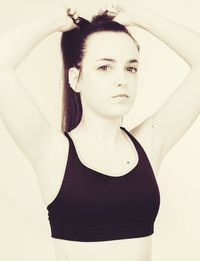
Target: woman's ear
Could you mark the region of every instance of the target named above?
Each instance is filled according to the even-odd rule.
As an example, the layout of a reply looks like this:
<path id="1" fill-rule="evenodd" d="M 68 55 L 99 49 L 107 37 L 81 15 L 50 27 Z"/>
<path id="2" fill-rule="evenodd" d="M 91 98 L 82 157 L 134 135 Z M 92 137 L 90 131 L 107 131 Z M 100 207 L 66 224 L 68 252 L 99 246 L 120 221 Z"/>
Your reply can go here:
<path id="1" fill-rule="evenodd" d="M 74 67 L 71 67 L 68 72 L 68 76 L 70 87 L 76 92 L 80 92 L 80 89 L 79 91 L 77 84 L 78 86 L 79 71 L 80 70 Z"/>

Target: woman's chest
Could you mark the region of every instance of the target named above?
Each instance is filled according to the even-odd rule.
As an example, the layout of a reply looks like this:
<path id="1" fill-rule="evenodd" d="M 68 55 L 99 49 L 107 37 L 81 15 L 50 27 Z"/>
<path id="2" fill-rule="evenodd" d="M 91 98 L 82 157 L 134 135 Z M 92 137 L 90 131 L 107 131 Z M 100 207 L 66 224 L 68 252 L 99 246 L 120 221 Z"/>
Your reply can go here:
<path id="1" fill-rule="evenodd" d="M 117 151 L 106 151 L 101 150 L 96 146 L 84 146 L 80 142 L 79 144 L 75 143 L 76 157 L 77 163 L 80 163 L 87 168 L 94 170 L 100 173 L 112 176 L 121 176 L 126 174 L 137 166 L 140 156 L 136 147 L 130 140 L 124 143 Z M 39 184 L 44 200 L 47 205 L 51 203 L 58 193 L 60 189 L 63 179 L 67 165 L 69 152 L 72 147 L 70 148 L 69 144 L 66 143 L 66 137 L 59 139 L 58 137 L 56 144 L 59 144 L 56 146 L 52 146 L 42 160 L 42 164 L 38 169 Z M 156 175 L 160 165 L 160 150 L 158 146 L 154 148 L 151 137 L 146 135 L 146 139 L 144 139 L 145 135 L 137 135 L 136 137 L 145 151 L 151 165 Z"/>
<path id="2" fill-rule="evenodd" d="M 83 144 L 79 144 L 79 146 L 76 146 L 76 150 L 77 160 L 83 165 L 98 172 L 102 173 L 106 175 L 115 176 L 120 176 L 124 175 L 132 169 L 137 165 L 139 160 L 139 156 L 137 151 L 134 145 L 129 142 L 129 144 L 125 144 L 117 149 L 113 150 L 108 150 L 102 149 L 94 145 L 92 147 Z"/>

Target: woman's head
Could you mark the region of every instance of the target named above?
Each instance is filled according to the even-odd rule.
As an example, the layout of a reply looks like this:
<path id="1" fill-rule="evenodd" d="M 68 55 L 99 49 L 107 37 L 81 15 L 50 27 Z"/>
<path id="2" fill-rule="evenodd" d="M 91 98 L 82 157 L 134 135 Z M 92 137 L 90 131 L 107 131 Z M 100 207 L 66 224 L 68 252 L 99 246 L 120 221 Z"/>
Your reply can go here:
<path id="1" fill-rule="evenodd" d="M 136 41 L 124 26 L 112 20 L 113 18 L 106 15 L 94 16 L 91 23 L 83 19 L 80 23 L 78 27 L 68 32 L 63 33 L 61 41 L 61 45 L 64 68 L 64 80 L 62 118 L 62 131 L 69 131 L 76 127 L 81 120 L 83 109 L 91 109 L 97 113 L 110 118 L 126 114 L 133 103 L 136 92 L 136 72 L 138 64 L 132 60 L 138 60 L 139 50 L 139 46 Z M 128 101 L 119 102 L 119 100 L 110 97 L 121 93 L 125 93 L 129 95 Z"/>

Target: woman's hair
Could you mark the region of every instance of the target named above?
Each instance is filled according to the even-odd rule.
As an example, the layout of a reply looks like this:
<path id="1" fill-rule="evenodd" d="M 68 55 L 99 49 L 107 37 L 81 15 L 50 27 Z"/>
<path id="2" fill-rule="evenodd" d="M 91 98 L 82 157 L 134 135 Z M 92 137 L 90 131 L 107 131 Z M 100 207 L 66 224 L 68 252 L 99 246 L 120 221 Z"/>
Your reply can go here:
<path id="1" fill-rule="evenodd" d="M 81 63 L 84 56 L 85 51 L 86 47 L 86 41 L 89 35 L 98 32 L 110 31 L 111 32 L 123 32 L 127 34 L 132 38 L 136 45 L 139 53 L 140 47 L 137 42 L 129 32 L 124 25 L 120 24 L 115 21 L 112 21 L 113 17 L 104 14 L 93 17 L 91 22 L 88 21 L 80 17 L 79 22 L 75 24 L 79 26 L 72 30 L 63 33 L 61 39 L 61 47 L 63 63 L 63 81 L 62 112 L 62 119 L 61 126 L 62 132 L 69 132 L 77 126 L 81 120 L 82 114 L 82 107 L 81 102 L 80 93 L 75 92 L 69 85 L 68 72 L 71 67 L 76 67 L 77 69 L 81 69 Z"/>

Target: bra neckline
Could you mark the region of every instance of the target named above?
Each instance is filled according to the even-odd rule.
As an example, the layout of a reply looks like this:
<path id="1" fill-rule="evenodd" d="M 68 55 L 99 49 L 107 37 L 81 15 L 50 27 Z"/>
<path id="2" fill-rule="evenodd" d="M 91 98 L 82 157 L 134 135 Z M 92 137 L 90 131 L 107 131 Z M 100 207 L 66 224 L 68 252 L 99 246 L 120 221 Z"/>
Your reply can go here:
<path id="1" fill-rule="evenodd" d="M 88 174 L 92 174 L 89 172 L 93 172 L 92 175 L 96 175 L 111 179 L 116 179 L 114 180 L 120 179 L 124 179 L 128 177 L 132 174 L 136 175 L 137 172 L 136 171 L 140 165 L 140 154 L 138 148 L 138 146 L 135 141 L 135 139 L 132 135 L 132 139 L 124 127 L 121 126 L 120 129 L 122 129 L 124 132 L 125 136 L 129 143 L 131 143 L 131 146 L 135 146 L 134 147 L 137 153 L 137 157 L 138 159 L 136 164 L 133 168 L 132 166 L 131 169 L 124 174 L 116 176 L 108 175 L 104 173 L 94 169 L 88 166 L 83 162 L 79 156 L 77 148 L 76 148 L 72 138 L 68 132 L 64 132 L 65 135 L 69 138 L 70 142 L 74 149 L 75 154 L 79 162 L 82 166 L 88 170 L 89 170 Z"/>

